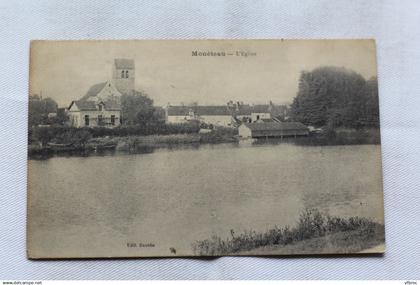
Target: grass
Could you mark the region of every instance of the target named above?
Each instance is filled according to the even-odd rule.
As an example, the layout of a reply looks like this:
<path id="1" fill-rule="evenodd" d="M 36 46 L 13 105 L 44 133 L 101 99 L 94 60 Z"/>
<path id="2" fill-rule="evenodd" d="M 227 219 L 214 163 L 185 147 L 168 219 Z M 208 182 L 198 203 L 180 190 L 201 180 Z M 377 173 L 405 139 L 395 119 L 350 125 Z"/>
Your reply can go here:
<path id="1" fill-rule="evenodd" d="M 357 253 L 384 243 L 383 237 L 383 227 L 379 227 L 377 230 L 377 235 L 373 236 L 361 230 L 347 231 L 329 234 L 322 237 L 308 239 L 284 245 L 271 245 L 254 249 L 252 250 L 240 252 L 241 255 L 252 255 L 257 254 L 278 255 L 307 254 L 328 254 L 332 253 L 339 254 Z"/>
<path id="2" fill-rule="evenodd" d="M 236 142 L 237 140 L 229 133 L 215 130 L 210 133 L 200 133 L 181 134 L 159 135 L 137 136 L 115 137 L 107 137 L 95 138 L 89 141 L 92 144 L 117 144 L 117 150 L 122 151 L 135 151 L 147 147 L 165 147 L 175 145 L 188 145 L 208 143 L 219 143 Z"/>
<path id="3" fill-rule="evenodd" d="M 115 145 L 117 151 L 133 153 L 143 152 L 150 149 L 180 146 L 184 145 L 197 146 L 202 144 L 232 143 L 237 142 L 235 129 L 227 128 L 221 128 L 208 133 L 190 133 L 178 134 L 156 135 L 141 135 L 119 136 L 112 136 L 94 137 L 88 140 L 84 146 L 77 148 L 73 146 L 54 151 L 47 147 L 42 147 L 38 144 L 28 144 L 28 155 L 32 158 L 46 158 L 58 153 L 65 154 L 70 154 L 70 153 L 86 155 L 90 152 L 96 149 L 106 149 L 107 146 Z"/>
<path id="4" fill-rule="evenodd" d="M 297 226 L 292 228 L 288 226 L 284 227 L 275 227 L 264 232 L 247 231 L 237 235 L 231 229 L 231 237 L 224 239 L 215 235 L 209 239 L 198 241 L 192 244 L 193 252 L 198 255 L 213 256 L 235 254 L 248 254 L 265 252 L 269 254 L 336 253 L 353 253 L 384 243 L 384 226 L 367 218 L 353 217 L 347 218 L 332 217 L 323 215 L 316 209 L 308 209 L 301 213 Z"/>

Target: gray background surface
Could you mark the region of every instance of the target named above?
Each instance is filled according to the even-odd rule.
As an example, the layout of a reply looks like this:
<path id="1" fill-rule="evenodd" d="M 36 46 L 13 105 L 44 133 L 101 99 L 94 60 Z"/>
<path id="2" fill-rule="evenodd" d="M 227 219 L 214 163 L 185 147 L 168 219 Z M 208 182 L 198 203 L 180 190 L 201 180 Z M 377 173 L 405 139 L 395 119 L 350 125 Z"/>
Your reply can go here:
<path id="1" fill-rule="evenodd" d="M 189 279 L 218 278 L 328 279 L 420 279 L 420 128 L 420 1 L 324 1 L 152 1 L 64 1 L 2 1 L 0 3 L 0 110 L 2 126 L 0 132 L 0 279 Z M 88 260 L 68 261 L 28 261 L 25 254 L 27 102 L 29 43 L 30 39 L 163 39 L 247 38 L 375 38 L 377 42 L 383 155 L 387 252 L 383 257 L 317 257 L 243 258 L 228 257 L 213 259 Z"/>

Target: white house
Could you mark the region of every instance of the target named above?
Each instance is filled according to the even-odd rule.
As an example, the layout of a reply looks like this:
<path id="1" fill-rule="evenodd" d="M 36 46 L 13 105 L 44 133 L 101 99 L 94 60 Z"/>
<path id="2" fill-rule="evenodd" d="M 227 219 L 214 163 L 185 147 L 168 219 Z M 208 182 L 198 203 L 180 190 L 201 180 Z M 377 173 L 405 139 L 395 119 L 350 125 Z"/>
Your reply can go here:
<path id="1" fill-rule="evenodd" d="M 199 121 L 203 123 L 210 124 L 217 126 L 232 126 L 232 114 L 227 106 L 172 106 L 168 105 L 165 110 L 166 123 L 184 123 L 190 121 Z"/>
<path id="2" fill-rule="evenodd" d="M 251 123 L 249 122 L 266 121 L 275 121 L 284 120 L 287 116 L 288 107 L 284 105 L 274 105 L 270 100 L 270 104 L 259 105 L 255 105 L 237 104 L 230 108 L 234 109 L 233 115 L 238 121 L 242 122 L 246 122 Z"/>
<path id="3" fill-rule="evenodd" d="M 78 100 L 80 101 L 73 101 L 69 107 L 69 111 L 68 112 L 71 125 L 75 127 L 96 127 L 100 126 L 105 127 L 115 127 L 121 124 L 121 120 L 120 116 L 121 112 L 121 107 L 119 103 L 114 101 L 101 101 L 99 102 Z"/>
<path id="4" fill-rule="evenodd" d="M 77 127 L 94 127 L 99 126 L 110 127 L 114 127 L 121 124 L 121 98 L 122 94 L 126 94 L 134 90 L 135 82 L 135 68 L 134 61 L 130 59 L 115 59 L 112 72 L 113 76 L 112 80 L 111 80 L 93 85 L 80 100 L 72 101 L 68 109 L 68 113 L 71 125 Z"/>
<path id="5" fill-rule="evenodd" d="M 255 122 L 261 120 L 268 120 L 279 115 L 279 106 L 274 105 L 271 101 L 269 104 L 260 105 L 256 105 L 252 106 L 251 117 L 252 122 Z"/>

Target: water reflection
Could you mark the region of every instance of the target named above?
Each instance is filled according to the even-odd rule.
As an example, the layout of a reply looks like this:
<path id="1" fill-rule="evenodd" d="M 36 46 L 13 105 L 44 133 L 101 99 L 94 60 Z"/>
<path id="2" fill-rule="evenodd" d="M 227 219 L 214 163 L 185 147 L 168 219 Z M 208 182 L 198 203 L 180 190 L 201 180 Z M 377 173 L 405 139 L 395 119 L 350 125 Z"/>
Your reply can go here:
<path id="1" fill-rule="evenodd" d="M 79 154 L 53 157 L 47 160 L 29 160 L 29 179 L 31 187 L 30 208 L 34 217 L 30 222 L 33 229 L 32 242 L 59 252 L 63 244 L 69 244 L 83 251 L 74 254 L 84 255 L 87 250 L 100 252 L 106 249 L 119 248 L 129 240 L 156 243 L 156 250 L 166 250 L 173 246 L 180 252 L 189 252 L 191 241 L 205 239 L 214 234 L 222 236 L 234 229 L 238 232 L 251 229 L 261 232 L 276 225 L 293 225 L 304 207 L 315 207 L 324 213 L 345 217 L 350 216 L 372 217 L 382 222 L 382 193 L 380 155 L 380 146 L 374 145 L 308 147 L 268 140 L 254 142 L 250 141 L 226 144 L 188 145 L 176 145 L 164 148 L 138 148 L 135 153 L 112 151 L 105 151 L 87 154 L 88 158 Z M 86 239 L 93 239 L 101 235 L 101 244 L 91 244 L 85 249 Z"/>

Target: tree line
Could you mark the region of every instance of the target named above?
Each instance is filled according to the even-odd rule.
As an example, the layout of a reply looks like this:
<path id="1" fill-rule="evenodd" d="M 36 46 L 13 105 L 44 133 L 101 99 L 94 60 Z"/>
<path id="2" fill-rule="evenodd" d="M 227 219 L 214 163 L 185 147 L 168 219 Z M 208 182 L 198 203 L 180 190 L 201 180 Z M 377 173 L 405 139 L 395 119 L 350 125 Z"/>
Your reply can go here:
<path id="1" fill-rule="evenodd" d="M 350 128 L 379 127 L 379 118 L 378 87 L 377 78 L 373 77 L 367 80 L 359 74 L 349 69 L 336 67 L 320 67 L 309 72 L 304 70 L 300 76 L 297 96 L 295 97 L 291 106 L 290 115 L 292 120 L 301 122 L 307 125 L 318 127 L 326 127 L 329 129 L 334 129 L 340 127 Z"/>

